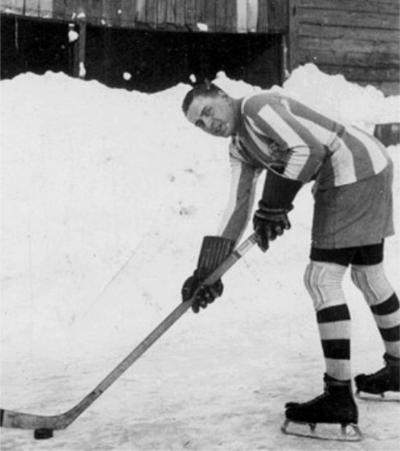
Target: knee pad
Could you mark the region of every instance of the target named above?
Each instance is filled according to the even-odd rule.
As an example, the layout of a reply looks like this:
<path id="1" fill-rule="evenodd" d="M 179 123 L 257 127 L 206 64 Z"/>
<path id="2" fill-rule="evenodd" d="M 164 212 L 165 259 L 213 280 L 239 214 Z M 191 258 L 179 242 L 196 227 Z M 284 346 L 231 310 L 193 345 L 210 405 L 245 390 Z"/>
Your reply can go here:
<path id="1" fill-rule="evenodd" d="M 386 277 L 384 272 L 383 263 L 380 263 L 375 265 L 352 265 L 351 272 L 351 278 L 353 282 L 362 292 L 367 302 L 370 306 L 378 304 L 389 298 L 393 293 L 393 289 Z"/>
<path id="2" fill-rule="evenodd" d="M 304 276 L 304 283 L 313 301 L 314 307 L 316 311 L 329 307 L 346 303 L 342 287 L 342 281 L 346 270 L 345 266 L 340 265 L 333 263 L 311 261 L 307 267 Z"/>

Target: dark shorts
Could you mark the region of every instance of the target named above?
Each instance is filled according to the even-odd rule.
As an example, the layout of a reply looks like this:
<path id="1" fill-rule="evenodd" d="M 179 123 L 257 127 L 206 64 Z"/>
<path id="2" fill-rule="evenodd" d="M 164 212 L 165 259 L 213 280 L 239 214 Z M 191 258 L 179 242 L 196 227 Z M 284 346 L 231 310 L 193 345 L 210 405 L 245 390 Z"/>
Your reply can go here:
<path id="1" fill-rule="evenodd" d="M 373 265 L 381 263 L 383 261 L 384 253 L 384 240 L 380 243 L 357 247 L 353 247 L 338 249 L 322 249 L 313 247 L 311 248 L 310 259 L 315 261 L 334 263 L 348 267 L 349 264 L 360 265 Z"/>
<path id="2" fill-rule="evenodd" d="M 312 246 L 321 249 L 335 249 L 356 247 L 380 243 L 384 238 L 394 234 L 392 189 L 393 175 L 393 164 L 391 163 L 382 171 L 376 175 L 352 184 L 337 187 L 325 190 L 317 190 L 315 194 L 315 200 L 312 233 Z"/>

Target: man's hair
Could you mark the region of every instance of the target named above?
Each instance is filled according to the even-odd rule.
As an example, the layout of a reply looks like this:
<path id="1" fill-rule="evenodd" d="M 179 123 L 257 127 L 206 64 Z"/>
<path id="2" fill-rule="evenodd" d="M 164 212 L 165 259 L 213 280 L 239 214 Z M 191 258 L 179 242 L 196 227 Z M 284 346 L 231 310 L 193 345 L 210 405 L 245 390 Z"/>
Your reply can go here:
<path id="1" fill-rule="evenodd" d="M 208 81 L 196 84 L 185 96 L 182 103 L 182 109 L 185 115 L 186 115 L 189 108 L 194 99 L 199 96 L 211 97 L 215 97 L 220 93 L 224 93 L 224 91 L 214 84 Z"/>

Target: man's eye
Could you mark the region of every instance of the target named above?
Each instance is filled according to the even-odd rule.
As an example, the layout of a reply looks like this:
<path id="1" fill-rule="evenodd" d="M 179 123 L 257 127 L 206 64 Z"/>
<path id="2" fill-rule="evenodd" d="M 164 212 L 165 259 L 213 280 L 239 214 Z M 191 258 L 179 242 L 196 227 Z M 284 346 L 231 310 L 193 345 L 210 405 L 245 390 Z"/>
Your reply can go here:
<path id="1" fill-rule="evenodd" d="M 207 117 L 208 116 L 210 116 L 212 112 L 212 108 L 210 107 L 205 107 L 202 112 L 203 115 Z"/>
<path id="2" fill-rule="evenodd" d="M 200 119 L 196 121 L 195 124 L 197 127 L 204 128 L 204 122 Z"/>

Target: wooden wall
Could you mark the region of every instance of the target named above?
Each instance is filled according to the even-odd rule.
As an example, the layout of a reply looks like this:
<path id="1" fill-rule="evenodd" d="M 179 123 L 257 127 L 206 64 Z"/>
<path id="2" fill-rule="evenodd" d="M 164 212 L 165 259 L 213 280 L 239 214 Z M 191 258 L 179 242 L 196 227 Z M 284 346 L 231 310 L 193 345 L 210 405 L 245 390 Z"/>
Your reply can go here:
<path id="1" fill-rule="evenodd" d="M 387 94 L 400 94 L 400 44 L 399 0 L 289 0 L 290 42 L 290 68 L 309 62 L 313 62 L 323 71 L 329 73 L 341 73 L 349 80 L 362 84 L 372 84 L 380 88 Z"/>
<path id="2" fill-rule="evenodd" d="M 75 20 L 79 17 L 86 20 L 89 24 L 120 27 L 183 31 L 236 32 L 258 32 L 281 33 L 287 31 L 287 0 L 0 0 L 0 11 L 10 13 L 62 20 Z"/>

